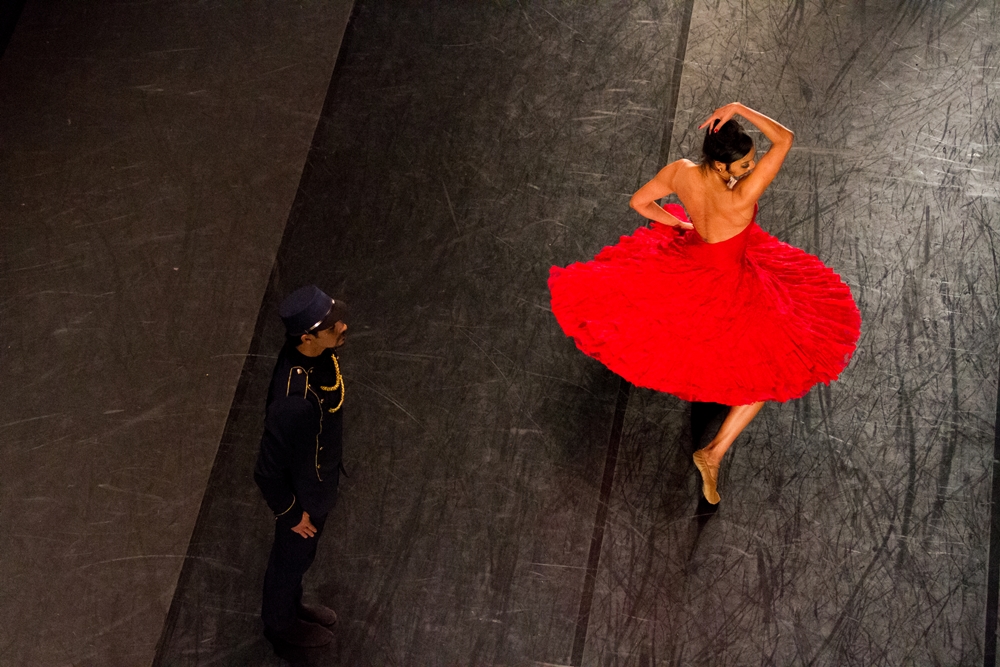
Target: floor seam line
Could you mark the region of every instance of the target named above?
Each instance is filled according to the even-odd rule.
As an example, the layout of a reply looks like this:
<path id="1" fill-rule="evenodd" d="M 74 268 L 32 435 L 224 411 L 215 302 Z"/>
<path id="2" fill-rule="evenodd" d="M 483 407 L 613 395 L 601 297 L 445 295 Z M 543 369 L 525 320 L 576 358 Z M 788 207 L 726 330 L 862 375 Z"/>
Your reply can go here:
<path id="1" fill-rule="evenodd" d="M 990 500 L 990 533 L 987 563 L 987 590 L 985 611 L 984 666 L 995 667 L 996 663 L 998 612 L 1000 605 L 1000 384 L 998 384 L 997 397 L 997 411 L 994 428 L 995 436 L 992 463 L 992 484 Z M 998 368 L 998 378 L 1000 378 L 1000 368 Z"/>
<path id="2" fill-rule="evenodd" d="M 615 412 L 610 433 L 597 511 L 594 523 L 588 560 L 576 626 L 570 664 L 574 667 L 580 667 L 587 638 L 590 614 L 596 585 L 597 571 L 599 566 L 611 492 L 617 465 L 618 452 L 620 447 L 625 416 L 630 395 L 631 386 L 625 379 L 620 379 L 617 395 Z"/>
<path id="3" fill-rule="evenodd" d="M 588 634 L 590 616 L 596 584 L 597 570 L 599 566 L 610 496 L 616 467 L 622 432 L 631 386 L 626 380 L 621 378 L 617 395 L 616 408 L 610 435 L 597 512 L 595 517 L 587 566 L 574 635 L 570 664 L 574 667 L 581 667 Z M 694 0 L 687 0 L 684 5 L 680 31 L 669 84 L 663 131 L 660 148 L 660 165 L 666 164 L 669 156 L 693 9 Z"/>

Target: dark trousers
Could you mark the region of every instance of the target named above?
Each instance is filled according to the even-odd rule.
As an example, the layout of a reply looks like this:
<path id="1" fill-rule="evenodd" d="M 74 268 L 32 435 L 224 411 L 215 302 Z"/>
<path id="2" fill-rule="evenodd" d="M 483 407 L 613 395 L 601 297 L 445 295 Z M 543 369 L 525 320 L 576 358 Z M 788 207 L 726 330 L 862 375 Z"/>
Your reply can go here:
<path id="1" fill-rule="evenodd" d="M 264 580 L 261 617 L 266 627 L 279 631 L 288 629 L 295 622 L 302 595 L 302 578 L 314 560 L 318 544 L 327 516 L 311 516 L 310 520 L 316 528 L 316 535 L 311 538 L 304 538 L 291 530 L 301 519 L 301 514 L 297 509 L 275 519 L 275 535 Z"/>

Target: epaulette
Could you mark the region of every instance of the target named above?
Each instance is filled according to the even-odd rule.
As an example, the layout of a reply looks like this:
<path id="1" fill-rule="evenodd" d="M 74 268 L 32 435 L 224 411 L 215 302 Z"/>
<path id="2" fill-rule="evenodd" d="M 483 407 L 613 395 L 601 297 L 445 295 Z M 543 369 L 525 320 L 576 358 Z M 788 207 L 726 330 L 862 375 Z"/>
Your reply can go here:
<path id="1" fill-rule="evenodd" d="M 304 368 L 300 366 L 295 366 L 290 369 L 286 389 L 286 397 L 291 396 L 306 398 L 309 387 L 309 378 L 308 374 Z"/>

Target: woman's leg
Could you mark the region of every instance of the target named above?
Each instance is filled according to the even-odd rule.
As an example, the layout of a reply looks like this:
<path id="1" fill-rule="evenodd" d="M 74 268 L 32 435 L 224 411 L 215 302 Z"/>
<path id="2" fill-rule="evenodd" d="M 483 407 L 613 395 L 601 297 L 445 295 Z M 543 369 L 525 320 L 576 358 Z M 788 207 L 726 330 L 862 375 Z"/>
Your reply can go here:
<path id="1" fill-rule="evenodd" d="M 694 454 L 694 461 L 703 479 L 703 494 L 710 503 L 715 504 L 719 502 L 720 498 L 716 490 L 716 486 L 719 466 L 723 456 L 738 436 L 759 412 L 764 402 L 760 401 L 752 404 L 732 407 L 716 435 L 708 445 Z"/>
<path id="2" fill-rule="evenodd" d="M 738 436 L 748 425 L 758 413 L 764 404 L 763 400 L 752 404 L 731 407 L 727 416 L 713 440 L 701 451 L 705 452 L 709 465 L 718 466 L 726 452 Z"/>

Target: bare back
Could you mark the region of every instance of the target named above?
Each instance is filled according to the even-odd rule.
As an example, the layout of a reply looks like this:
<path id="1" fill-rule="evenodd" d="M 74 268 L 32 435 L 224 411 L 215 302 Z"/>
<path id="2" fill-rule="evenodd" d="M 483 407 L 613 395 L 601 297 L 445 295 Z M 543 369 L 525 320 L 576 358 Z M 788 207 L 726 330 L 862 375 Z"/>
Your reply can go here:
<path id="1" fill-rule="evenodd" d="M 683 159 L 672 164 L 672 189 L 678 196 L 697 232 L 707 243 L 718 243 L 738 235 L 752 222 L 755 202 L 741 196 L 739 190 L 743 182 L 738 182 L 732 190 L 717 176 L 689 160 Z"/>
<path id="2" fill-rule="evenodd" d="M 710 169 L 685 159 L 674 161 L 662 168 L 655 177 L 633 194 L 629 203 L 631 207 L 646 218 L 658 223 L 686 229 L 694 228 L 707 243 L 719 243 L 735 236 L 752 224 L 756 202 L 776 176 L 793 144 L 794 133 L 775 121 L 737 102 L 718 108 L 700 128 L 723 126 L 736 114 L 742 115 L 759 129 L 772 144 L 765 154 L 753 166 L 755 149 L 742 160 L 727 164 L 716 160 Z M 657 203 L 662 198 L 674 193 L 678 195 L 690 219 L 690 223 L 672 216 Z M 722 175 L 738 176 L 739 180 L 730 190 Z M 735 174 L 731 172 L 732 165 L 738 166 Z"/>

